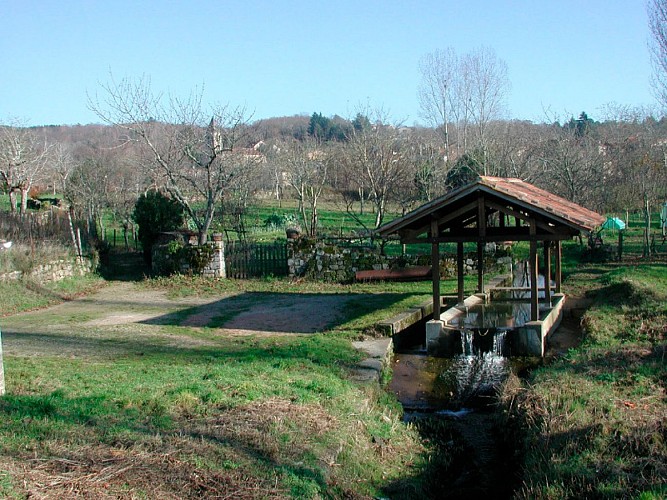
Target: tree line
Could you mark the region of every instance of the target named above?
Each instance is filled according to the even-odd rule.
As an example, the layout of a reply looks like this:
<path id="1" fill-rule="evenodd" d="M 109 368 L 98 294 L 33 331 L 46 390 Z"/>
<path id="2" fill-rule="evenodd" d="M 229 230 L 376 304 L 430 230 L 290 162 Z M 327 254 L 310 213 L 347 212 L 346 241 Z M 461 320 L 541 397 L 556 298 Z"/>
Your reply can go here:
<path id="1" fill-rule="evenodd" d="M 303 230 L 312 235 L 318 234 L 318 206 L 323 197 L 336 202 L 356 218 L 371 209 L 375 228 L 386 221 L 387 213 L 404 213 L 480 175 L 518 177 L 599 212 L 650 211 L 667 199 L 667 120 L 644 115 L 640 110 L 614 108 L 606 118 L 597 122 L 584 112 L 561 123 L 537 124 L 525 121 L 492 120 L 486 126 L 484 141 L 462 144 L 461 123 L 448 123 L 449 144 L 444 143 L 441 127 L 408 127 L 392 124 L 381 111 L 365 109 L 351 119 L 331 118 L 339 132 L 329 133 L 320 113 L 250 122 L 242 109 L 225 107 L 207 111 L 198 105 L 193 109 L 180 108 L 178 117 L 138 115 L 129 120 L 111 116 L 107 125 L 38 127 L 32 128 L 12 124 L 0 127 L 1 188 L 10 195 L 12 209 L 25 212 L 30 190 L 62 194 L 77 210 L 101 225 L 104 211 L 111 211 L 121 223 L 129 225 L 137 198 L 149 190 L 161 190 L 180 203 L 188 217 L 190 227 L 204 239 L 211 227 L 222 224 L 242 232 L 244 213 L 255 195 L 270 193 L 278 202 L 287 197 L 298 199 Z"/>

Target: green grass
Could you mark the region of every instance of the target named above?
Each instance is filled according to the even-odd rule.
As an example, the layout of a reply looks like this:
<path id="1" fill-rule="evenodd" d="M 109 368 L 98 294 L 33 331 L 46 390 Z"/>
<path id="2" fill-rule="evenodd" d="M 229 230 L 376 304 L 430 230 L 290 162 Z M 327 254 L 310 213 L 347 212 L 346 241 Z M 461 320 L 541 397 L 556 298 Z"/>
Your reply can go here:
<path id="1" fill-rule="evenodd" d="M 585 338 L 581 346 L 570 351 L 568 355 L 535 371 L 525 392 L 513 404 L 526 435 L 523 488 L 518 498 L 663 498 L 667 492 L 667 446 L 664 417 L 667 413 L 665 396 L 667 373 L 665 337 L 667 333 L 667 266 L 662 263 L 648 263 L 630 267 L 603 265 L 581 266 L 571 272 L 567 285 L 570 290 L 587 293 L 594 303 L 584 316 Z"/>
<path id="2" fill-rule="evenodd" d="M 359 224 L 354 217 L 347 213 L 343 205 L 332 202 L 322 202 L 318 211 L 318 216 L 320 228 L 325 234 L 334 235 L 350 235 L 363 229 L 363 225 Z M 264 227 L 267 219 L 273 215 L 287 215 L 294 216 L 302 223 L 296 200 L 283 200 L 279 207 L 276 200 L 261 202 L 249 208 L 246 217 L 246 223 L 248 227 Z M 363 215 L 355 214 L 367 228 L 374 228 L 375 216 L 372 212 L 372 206 L 368 204 Z M 396 216 L 392 213 L 390 219 Z"/>
<path id="3" fill-rule="evenodd" d="M 0 476 L 0 491 L 23 498 L 28 488 L 61 496 L 75 492 L 121 496 L 128 491 L 147 497 L 199 497 L 204 496 L 326 498 L 381 496 L 383 487 L 420 474 L 427 466 L 427 452 L 416 430 L 401 423 L 401 407 L 376 386 L 361 386 L 349 380 L 350 369 L 361 358 L 348 339 L 361 336 L 377 320 L 431 296 L 429 282 L 345 285 L 299 284 L 277 279 L 238 281 L 177 277 L 170 280 L 152 280 L 144 284 L 146 293 L 164 290 L 172 297 L 215 296 L 247 297 L 249 301 L 269 300 L 282 294 L 337 294 L 345 297 L 348 306 L 333 330 L 320 334 L 288 336 L 217 336 L 213 327 L 200 329 L 177 326 L 183 318 L 164 310 L 169 321 L 135 326 L 88 324 L 98 317 L 85 301 L 67 308 L 4 318 L 7 395 L 0 400 L 0 452 L 6 473 Z M 230 318 L 244 308 L 228 312 Z"/>
<path id="4" fill-rule="evenodd" d="M 89 275 L 66 278 L 58 282 L 53 282 L 45 284 L 41 284 L 28 280 L 14 280 L 0 281 L 0 295 L 4 298 L 0 302 L 0 317 L 18 313 L 42 308 L 57 304 L 93 290 L 103 285 L 103 280 L 95 274 L 87 274 Z"/>
<path id="5" fill-rule="evenodd" d="M 0 449 L 3 456 L 20 462 L 37 455 L 42 462 L 107 460 L 115 455 L 126 456 L 126 463 L 148 454 L 150 463 L 166 452 L 170 457 L 170 464 L 158 464 L 154 474 L 172 475 L 174 467 L 188 467 L 219 494 L 233 493 L 219 480 L 228 476 L 233 488 L 242 488 L 232 480 L 239 474 L 258 492 L 276 490 L 298 497 L 338 496 L 350 491 L 375 492 L 384 475 L 398 476 L 408 457 L 394 456 L 394 464 L 379 460 L 371 444 L 374 435 L 395 441 L 394 446 L 414 447 L 413 439 L 397 421 L 399 410 L 368 404 L 373 398 L 345 379 L 343 369 L 359 357 L 346 342 L 320 335 L 304 339 L 247 339 L 231 341 L 212 349 L 147 352 L 144 345 L 122 357 L 102 361 L 72 360 L 63 364 L 61 358 L 10 357 L 6 363 L 9 394 L 0 401 Z M 179 484 L 170 485 L 167 477 L 160 477 L 162 491 L 194 498 L 192 478 L 181 478 Z M 131 470 L 123 475 L 123 483 L 148 491 L 156 485 L 146 484 Z M 110 492 L 118 494 L 121 485 L 113 483 Z M 381 424 L 383 415 L 393 424 Z"/>

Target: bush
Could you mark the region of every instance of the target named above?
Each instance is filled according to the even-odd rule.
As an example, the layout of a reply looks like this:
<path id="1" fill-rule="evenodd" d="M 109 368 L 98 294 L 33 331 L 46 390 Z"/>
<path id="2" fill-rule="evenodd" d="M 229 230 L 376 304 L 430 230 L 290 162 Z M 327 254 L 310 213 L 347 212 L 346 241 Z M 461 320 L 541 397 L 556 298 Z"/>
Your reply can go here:
<path id="1" fill-rule="evenodd" d="M 138 237 L 142 245 L 145 260 L 149 265 L 151 261 L 152 247 L 156 240 L 160 232 L 171 231 L 177 229 L 183 225 L 183 207 L 179 202 L 158 191 L 149 191 L 137 199 L 132 217 L 139 227 Z"/>

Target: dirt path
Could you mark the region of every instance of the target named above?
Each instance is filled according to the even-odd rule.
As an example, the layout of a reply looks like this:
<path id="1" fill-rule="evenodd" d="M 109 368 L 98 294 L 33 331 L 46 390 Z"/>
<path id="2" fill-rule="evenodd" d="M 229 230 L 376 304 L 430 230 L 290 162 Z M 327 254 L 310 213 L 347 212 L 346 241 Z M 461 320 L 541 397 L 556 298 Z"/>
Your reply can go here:
<path id="1" fill-rule="evenodd" d="M 213 297 L 168 298 L 166 291 L 146 289 L 133 282 L 112 282 L 95 293 L 45 309 L 3 318 L 2 331 L 6 354 L 54 354 L 64 340 L 71 348 L 70 354 L 90 355 L 103 348 L 106 354 L 122 348 L 122 342 L 128 342 L 177 346 L 215 345 L 220 340 L 231 335 L 276 335 L 309 334 L 325 330 L 335 325 L 342 316 L 342 311 L 349 299 L 344 295 L 244 293 Z M 164 327 L 183 327 L 183 330 L 171 328 L 165 336 Z"/>

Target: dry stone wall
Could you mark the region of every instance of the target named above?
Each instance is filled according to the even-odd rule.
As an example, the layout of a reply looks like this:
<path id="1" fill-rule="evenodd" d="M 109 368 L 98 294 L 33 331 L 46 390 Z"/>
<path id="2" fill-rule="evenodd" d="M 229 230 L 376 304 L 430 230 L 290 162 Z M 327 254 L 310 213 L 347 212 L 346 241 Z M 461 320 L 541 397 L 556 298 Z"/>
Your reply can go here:
<path id="1" fill-rule="evenodd" d="M 158 274 L 168 274 L 174 271 L 184 274 L 188 274 L 191 270 L 190 264 L 185 259 L 181 259 L 175 262 L 168 243 L 162 244 L 154 245 L 152 251 L 152 271 Z M 201 274 L 206 277 L 215 278 L 226 278 L 225 256 L 224 243 L 222 239 L 222 235 L 213 234 L 213 241 L 208 245 L 212 245 L 211 259 L 202 269 Z M 197 247 L 198 245 L 196 238 L 188 238 L 182 234 L 170 233 L 176 241 L 181 241 L 182 244 L 192 247 Z"/>
<path id="2" fill-rule="evenodd" d="M 82 276 L 92 271 L 92 262 L 86 259 L 81 263 L 74 262 L 62 259 L 45 264 L 36 267 L 28 273 L 28 277 L 40 283 L 54 282 L 59 281 L 65 278 L 75 276 Z M 0 274 L 0 280 L 4 281 L 9 280 L 18 280 L 24 277 L 23 271 L 14 271 L 9 273 Z"/>
<path id="3" fill-rule="evenodd" d="M 288 241 L 288 269 L 290 278 L 299 278 L 303 277 L 327 281 L 346 282 L 354 281 L 356 271 L 369 270 L 378 270 L 431 265 L 431 255 L 412 255 L 390 256 L 381 255 L 377 248 L 365 246 L 342 245 L 337 242 L 301 238 Z M 440 274 L 442 278 L 448 278 L 456 276 L 456 256 L 442 255 L 440 262 Z M 465 253 L 465 273 L 477 272 L 477 252 Z M 490 257 L 491 262 L 484 265 L 492 265 L 496 263 L 496 258 Z"/>

